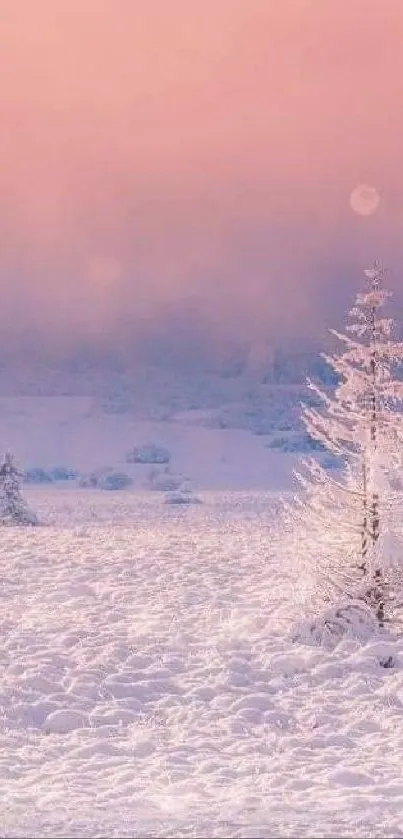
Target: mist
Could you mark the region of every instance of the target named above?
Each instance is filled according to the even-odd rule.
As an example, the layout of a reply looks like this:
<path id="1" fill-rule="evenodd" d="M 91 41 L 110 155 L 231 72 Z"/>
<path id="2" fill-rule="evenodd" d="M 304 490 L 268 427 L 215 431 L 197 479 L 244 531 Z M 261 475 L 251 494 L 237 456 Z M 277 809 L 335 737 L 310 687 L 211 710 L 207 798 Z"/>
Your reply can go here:
<path id="1" fill-rule="evenodd" d="M 0 15 L 2 66 L 0 85 L 0 351 L 4 360 L 35 357 L 61 362 L 82 353 L 101 365 L 110 359 L 142 363 L 148 359 L 168 359 L 171 364 L 213 362 L 231 353 L 231 347 L 265 342 L 303 348 L 321 342 L 329 325 L 338 325 L 363 277 L 362 270 L 377 257 L 388 266 L 398 313 L 402 310 L 401 260 L 403 111 L 401 107 L 403 8 L 400 0 L 350 0 L 348 5 L 332 0 L 285 0 L 281 2 L 218 0 L 190 4 L 181 0 L 151 0 L 147 4 L 124 0 L 35 0 L 3 0 Z M 371 217 L 354 214 L 348 201 L 352 189 L 361 182 L 372 184 L 380 195 L 380 206 Z"/>

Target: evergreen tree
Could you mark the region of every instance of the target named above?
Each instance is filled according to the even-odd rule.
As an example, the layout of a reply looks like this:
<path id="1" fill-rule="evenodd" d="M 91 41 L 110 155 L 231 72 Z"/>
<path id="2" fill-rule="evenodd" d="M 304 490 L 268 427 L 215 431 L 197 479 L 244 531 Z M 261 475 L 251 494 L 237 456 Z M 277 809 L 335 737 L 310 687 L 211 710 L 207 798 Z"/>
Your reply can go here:
<path id="1" fill-rule="evenodd" d="M 288 509 L 288 522 L 295 539 L 301 539 L 301 527 L 304 532 L 308 563 L 313 560 L 324 590 L 334 589 L 364 601 L 382 627 L 388 616 L 386 612 L 400 584 L 401 569 L 391 542 L 401 538 L 399 506 L 401 502 L 400 481 L 402 470 L 403 434 L 403 382 L 396 376 L 403 359 L 403 344 L 392 340 L 393 320 L 382 317 L 381 310 L 391 295 L 382 286 L 382 271 L 376 263 L 373 268 L 365 271 L 369 287 L 356 298 L 345 334 L 331 331 L 341 345 L 340 354 L 323 354 L 323 358 L 337 376 L 339 383 L 332 394 L 308 382 L 320 403 L 320 407 L 303 407 L 303 417 L 308 433 L 339 458 L 342 466 L 339 476 L 330 475 L 314 458 L 304 462 L 302 472 L 297 476 L 303 492 Z"/>
<path id="2" fill-rule="evenodd" d="M 36 515 L 29 509 L 21 493 L 21 480 L 23 475 L 14 464 L 12 455 L 8 452 L 5 456 L 4 460 L 0 468 L 0 523 L 4 525 L 35 525 L 38 523 Z"/>

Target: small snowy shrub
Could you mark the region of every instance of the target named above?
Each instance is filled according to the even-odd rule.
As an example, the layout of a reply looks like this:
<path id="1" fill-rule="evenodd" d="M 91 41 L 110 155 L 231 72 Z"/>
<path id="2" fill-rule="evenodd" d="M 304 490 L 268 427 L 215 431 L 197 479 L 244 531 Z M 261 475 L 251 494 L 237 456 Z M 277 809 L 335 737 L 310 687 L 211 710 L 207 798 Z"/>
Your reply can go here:
<path id="1" fill-rule="evenodd" d="M 104 475 L 101 479 L 99 483 L 100 488 L 112 491 L 125 489 L 132 485 L 132 480 L 128 474 L 121 472 L 111 472 L 111 473 Z"/>
<path id="2" fill-rule="evenodd" d="M 116 471 L 110 467 L 105 467 L 105 468 L 82 475 L 79 480 L 79 486 L 82 488 L 96 488 L 106 490 L 122 490 L 129 487 L 132 483 L 130 476 L 123 472 Z"/>
<path id="3" fill-rule="evenodd" d="M 159 446 L 153 443 L 145 444 L 144 445 L 136 446 L 126 453 L 126 462 L 131 463 L 156 464 L 164 464 L 169 463 L 171 458 L 170 453 L 165 447 Z"/>
<path id="4" fill-rule="evenodd" d="M 292 635 L 292 641 L 312 646 L 323 646 L 329 649 L 334 649 L 340 641 L 347 637 L 352 638 L 362 643 L 366 643 L 370 639 L 379 631 L 379 625 L 375 614 L 362 600 L 356 599 L 342 601 L 337 605 L 325 609 L 318 615 L 300 622 L 294 629 Z"/>
<path id="5" fill-rule="evenodd" d="M 78 472 L 71 468 L 63 466 L 56 466 L 50 470 L 49 474 L 52 480 L 57 482 L 60 481 L 65 481 L 76 480 L 78 476 Z"/>
<path id="6" fill-rule="evenodd" d="M 177 490 L 166 494 L 165 501 L 166 504 L 177 505 L 181 505 L 200 504 L 201 502 L 199 498 L 195 495 L 193 493 L 191 489 L 190 482 L 185 479 L 182 483 L 181 487 Z"/>
<path id="7" fill-rule="evenodd" d="M 38 524 L 37 516 L 31 511 L 22 495 L 20 486 L 22 481 L 23 473 L 19 471 L 15 465 L 11 454 L 7 452 L 3 463 L 0 468 L 0 524 L 4 526 L 10 525 L 27 526 L 33 526 Z"/>
<path id="8" fill-rule="evenodd" d="M 176 505 L 185 505 L 200 504 L 201 500 L 197 496 L 193 495 L 190 491 L 178 490 L 179 491 L 167 493 L 165 500 L 165 504 Z"/>

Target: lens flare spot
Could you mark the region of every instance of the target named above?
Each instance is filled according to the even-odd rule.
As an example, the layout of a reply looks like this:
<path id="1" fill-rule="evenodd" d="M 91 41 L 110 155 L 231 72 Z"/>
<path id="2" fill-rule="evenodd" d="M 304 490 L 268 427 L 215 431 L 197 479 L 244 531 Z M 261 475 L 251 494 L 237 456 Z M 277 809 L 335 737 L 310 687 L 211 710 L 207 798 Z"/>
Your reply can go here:
<path id="1" fill-rule="evenodd" d="M 363 216 L 369 216 L 375 213 L 378 208 L 380 201 L 380 196 L 376 188 L 367 184 L 359 184 L 350 192 L 350 205 L 352 210 L 357 214 Z"/>

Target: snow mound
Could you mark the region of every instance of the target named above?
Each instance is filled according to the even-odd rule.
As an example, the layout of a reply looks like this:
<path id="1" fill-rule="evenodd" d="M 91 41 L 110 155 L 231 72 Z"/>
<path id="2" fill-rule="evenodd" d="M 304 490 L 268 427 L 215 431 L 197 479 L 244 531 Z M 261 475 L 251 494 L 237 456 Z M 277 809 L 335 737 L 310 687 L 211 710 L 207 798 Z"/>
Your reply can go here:
<path id="1" fill-rule="evenodd" d="M 292 634 L 292 640 L 301 643 L 311 645 L 321 645 L 328 649 L 333 649 L 344 637 L 351 637 L 364 644 L 379 633 L 379 625 L 373 612 L 361 601 L 348 600 L 348 601 L 326 609 L 316 617 L 300 621 Z"/>
<path id="2" fill-rule="evenodd" d="M 190 491 L 182 490 L 166 493 L 165 502 L 166 504 L 177 505 L 182 505 L 201 504 L 201 499 L 200 499 Z"/>
<path id="3" fill-rule="evenodd" d="M 84 715 L 69 709 L 57 709 L 48 715 L 46 720 L 45 727 L 49 732 L 58 733 L 68 733 L 88 726 L 88 721 Z"/>

